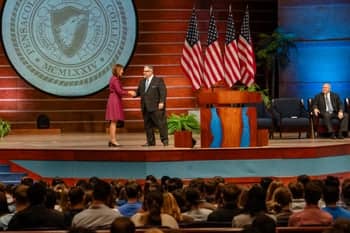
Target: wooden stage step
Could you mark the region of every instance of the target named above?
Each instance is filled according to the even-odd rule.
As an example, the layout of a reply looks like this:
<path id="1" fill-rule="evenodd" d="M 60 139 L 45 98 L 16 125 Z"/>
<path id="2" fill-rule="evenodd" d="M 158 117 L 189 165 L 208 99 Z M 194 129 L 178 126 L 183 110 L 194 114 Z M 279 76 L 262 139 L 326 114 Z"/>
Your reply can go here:
<path id="1" fill-rule="evenodd" d="M 54 135 L 61 134 L 61 129 L 57 128 L 51 128 L 47 129 L 12 129 L 10 133 L 12 135 Z"/>

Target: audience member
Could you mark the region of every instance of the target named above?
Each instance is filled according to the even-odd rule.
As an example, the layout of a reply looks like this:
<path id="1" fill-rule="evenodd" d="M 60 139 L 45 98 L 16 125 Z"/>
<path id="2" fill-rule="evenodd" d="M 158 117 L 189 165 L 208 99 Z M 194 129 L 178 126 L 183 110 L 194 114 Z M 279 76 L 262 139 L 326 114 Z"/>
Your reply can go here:
<path id="1" fill-rule="evenodd" d="M 14 230 L 37 229 L 41 229 L 45 228 L 52 229 L 64 229 L 64 218 L 63 214 L 55 210 L 46 208 L 44 203 L 46 196 L 46 189 L 45 185 L 41 182 L 37 182 L 30 186 L 27 191 L 27 195 L 29 202 L 29 206 L 20 211 L 16 212 L 10 221 L 8 226 L 8 230 Z"/>
<path id="2" fill-rule="evenodd" d="M 189 210 L 183 213 L 183 216 L 190 217 L 194 219 L 194 221 L 207 221 L 208 216 L 212 211 L 212 210 L 205 208 L 201 208 L 200 205 L 201 200 L 200 197 L 200 193 L 198 189 L 196 188 L 190 187 L 185 190 L 186 203 L 187 202 L 189 206 Z"/>
<path id="3" fill-rule="evenodd" d="M 142 203 L 140 200 L 142 191 L 141 186 L 134 181 L 130 181 L 132 182 L 127 182 L 125 185 L 125 189 L 127 197 L 127 203 L 123 204 L 123 205 L 118 207 L 119 212 L 124 216 L 129 217 L 133 216 L 135 214 L 141 209 L 142 209 Z"/>
<path id="4" fill-rule="evenodd" d="M 343 207 L 349 210 L 350 210 L 350 179 L 345 179 L 342 184 L 341 189 L 341 197 L 343 205 Z"/>
<path id="5" fill-rule="evenodd" d="M 276 219 L 273 215 L 269 215 L 267 212 L 266 204 L 265 199 L 265 193 L 263 189 L 259 184 L 255 184 L 248 190 L 246 198 L 246 201 L 243 208 L 243 212 L 232 219 L 232 226 L 235 227 L 243 227 L 246 225 L 252 224 L 252 223 L 256 216 L 261 215 L 259 214 L 264 214 L 270 217 L 274 220 Z"/>
<path id="6" fill-rule="evenodd" d="M 28 207 L 30 203 L 29 202 L 27 195 L 27 191 L 29 187 L 29 186 L 21 184 L 16 187 L 13 195 L 14 199 L 15 207 L 15 212 L 10 213 L 2 216 L 0 218 L 0 228 L 4 230 L 7 230 L 8 226 L 9 223 L 12 218 L 16 212 L 22 211 L 24 209 Z"/>
<path id="7" fill-rule="evenodd" d="M 310 176 L 306 175 L 307 174 L 303 174 L 298 176 L 297 177 L 297 182 L 300 182 L 305 187 L 306 184 L 311 181 L 311 180 Z"/>
<path id="8" fill-rule="evenodd" d="M 297 182 L 290 182 L 288 185 L 289 190 L 291 191 L 292 197 L 292 202 L 290 208 L 292 212 L 298 212 L 304 209 L 305 205 L 306 205 L 304 197 L 304 186 L 301 182 L 295 181 Z"/>
<path id="9" fill-rule="evenodd" d="M 94 181 L 93 190 L 93 199 L 91 204 L 88 209 L 83 210 L 74 216 L 72 222 L 72 227 L 84 227 L 95 230 L 100 229 L 106 229 L 110 228 L 111 223 L 118 217 L 122 215 L 115 209 L 113 209 L 108 206 L 112 194 L 111 185 L 103 180 L 98 179 Z"/>
<path id="10" fill-rule="evenodd" d="M 335 220 L 339 218 L 343 218 L 350 219 L 350 211 L 336 205 L 339 199 L 340 191 L 339 185 L 340 183 L 338 179 L 334 177 L 332 177 L 328 176 L 325 182 L 323 190 L 323 198 L 325 202 L 326 207 L 322 208 L 325 211 L 331 214 L 333 218 L 333 220 Z"/>
<path id="11" fill-rule="evenodd" d="M 163 192 L 163 203 L 161 209 L 161 213 L 169 214 L 170 216 L 174 217 L 177 222 L 179 223 L 183 221 L 183 217 L 182 217 L 180 209 L 172 193 L 168 192 Z"/>
<path id="12" fill-rule="evenodd" d="M 64 213 L 65 220 L 65 224 L 67 227 L 71 226 L 72 220 L 75 215 L 79 213 L 83 210 L 85 209 L 85 202 L 84 198 L 85 194 L 82 188 L 78 186 L 74 187 L 73 187 L 69 190 L 68 195 L 69 203 L 70 203 L 69 207 L 66 211 L 62 212 Z"/>
<path id="13" fill-rule="evenodd" d="M 322 195 L 322 189 L 318 183 L 314 181 L 311 181 L 306 184 L 305 189 L 305 197 L 306 205 L 304 210 L 292 214 L 289 219 L 288 226 L 300 226 L 321 225 L 325 226 L 328 225 L 332 225 L 333 219 L 331 215 L 325 211 L 321 210 L 318 205 L 318 203 Z"/>
<path id="14" fill-rule="evenodd" d="M 272 209 L 275 203 L 274 202 L 272 199 L 274 191 L 278 188 L 283 186 L 284 185 L 281 181 L 277 180 L 273 180 L 268 187 L 266 192 L 266 196 L 265 200 L 266 202 L 267 212 L 273 212 L 273 210 Z"/>
<path id="15" fill-rule="evenodd" d="M 129 217 L 118 217 L 120 218 L 116 218 L 112 223 L 110 229 L 110 233 L 134 233 L 136 230 L 135 224 L 131 221 Z"/>
<path id="16" fill-rule="evenodd" d="M 226 222 L 231 222 L 234 216 L 235 216 L 241 213 L 242 211 L 238 206 L 238 199 L 241 192 L 241 190 L 237 185 L 233 184 L 225 184 L 222 191 L 223 202 L 223 206 L 218 207 L 218 208 L 208 215 L 208 217 L 207 221 Z"/>
<path id="17" fill-rule="evenodd" d="M 252 227 L 256 229 L 261 233 L 275 233 L 276 231 L 276 222 L 270 217 L 264 214 L 260 214 L 256 216 L 252 223 Z"/>
<path id="18" fill-rule="evenodd" d="M 161 209 L 163 202 L 163 196 L 161 192 L 157 190 L 153 191 L 150 191 L 145 194 L 144 204 L 143 207 L 145 211 L 141 213 L 137 213 L 131 217 L 131 219 L 134 223 L 136 227 L 148 227 L 153 226 L 158 227 L 162 226 L 163 227 L 175 228 L 175 229 L 179 228 L 178 224 L 174 217 L 173 217 L 168 214 L 161 213 Z"/>
<path id="19" fill-rule="evenodd" d="M 288 226 L 288 221 L 290 216 L 293 212 L 290 209 L 290 207 L 292 199 L 292 195 L 290 191 L 287 187 L 282 186 L 278 188 L 274 191 L 272 200 L 275 203 L 273 207 L 273 211 L 275 215 L 277 223 L 277 226 Z"/>

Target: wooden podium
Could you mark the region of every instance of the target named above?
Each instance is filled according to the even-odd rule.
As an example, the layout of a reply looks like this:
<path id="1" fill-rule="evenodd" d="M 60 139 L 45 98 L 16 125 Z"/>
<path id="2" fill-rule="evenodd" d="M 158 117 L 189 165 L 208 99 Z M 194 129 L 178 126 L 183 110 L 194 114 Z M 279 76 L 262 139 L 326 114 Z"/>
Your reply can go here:
<path id="1" fill-rule="evenodd" d="M 246 147 L 257 146 L 257 116 L 255 104 L 263 101 L 259 92 L 237 91 L 225 89 L 214 89 L 212 90 L 201 90 L 198 95 L 198 103 L 200 107 L 201 139 L 201 147 L 205 148 L 230 147 Z"/>

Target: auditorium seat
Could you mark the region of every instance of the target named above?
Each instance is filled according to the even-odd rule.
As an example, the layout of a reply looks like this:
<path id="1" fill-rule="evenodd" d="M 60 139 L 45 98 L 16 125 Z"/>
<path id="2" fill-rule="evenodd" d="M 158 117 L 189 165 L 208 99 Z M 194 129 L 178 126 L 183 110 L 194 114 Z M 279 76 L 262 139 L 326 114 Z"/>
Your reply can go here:
<path id="1" fill-rule="evenodd" d="M 304 105 L 303 99 L 297 98 L 276 98 L 272 100 L 272 108 L 275 113 L 276 121 L 276 125 L 278 130 L 280 134 L 280 138 L 282 138 L 282 132 L 298 132 L 298 138 L 301 138 L 301 133 L 304 132 L 309 133 L 310 120 L 309 115 Z"/>
<path id="2" fill-rule="evenodd" d="M 257 118 L 257 125 L 258 129 L 268 129 L 269 133 L 269 138 L 273 139 L 274 128 L 275 130 L 275 124 L 273 114 L 271 109 L 267 109 L 267 108 L 263 102 L 261 102 L 256 104 Z"/>
<path id="3" fill-rule="evenodd" d="M 330 228 L 329 226 L 303 226 L 301 227 L 277 227 L 276 229 L 276 233 L 321 233 Z"/>

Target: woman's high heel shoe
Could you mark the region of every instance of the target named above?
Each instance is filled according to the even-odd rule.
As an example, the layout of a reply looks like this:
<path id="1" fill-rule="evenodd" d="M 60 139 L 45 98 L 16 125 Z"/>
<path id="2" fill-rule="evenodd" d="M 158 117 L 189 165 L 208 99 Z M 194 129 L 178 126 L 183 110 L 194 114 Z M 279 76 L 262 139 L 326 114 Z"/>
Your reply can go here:
<path id="1" fill-rule="evenodd" d="M 120 144 L 116 143 L 117 144 L 110 142 L 108 144 L 109 147 L 120 147 Z"/>

